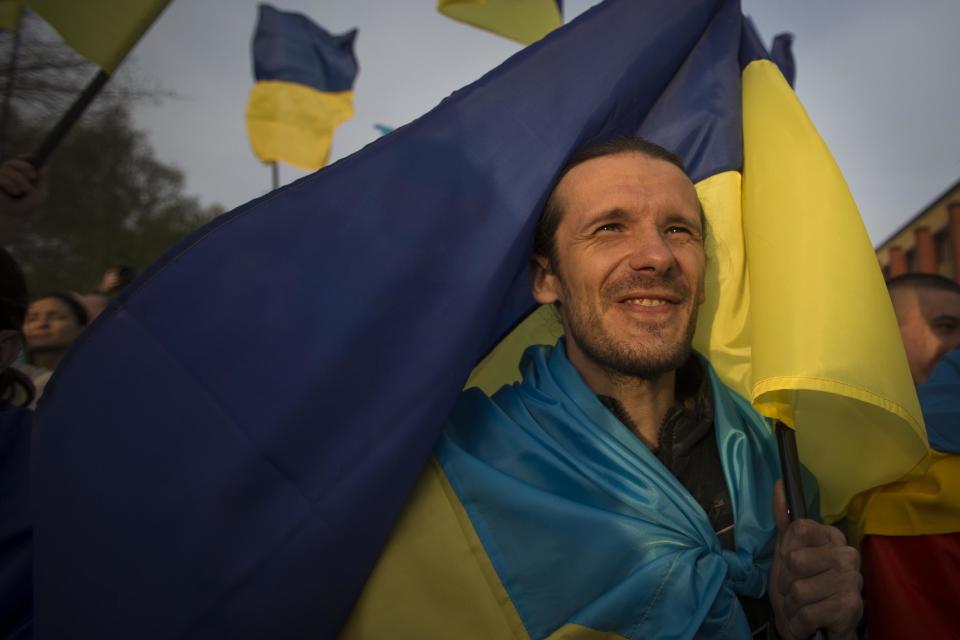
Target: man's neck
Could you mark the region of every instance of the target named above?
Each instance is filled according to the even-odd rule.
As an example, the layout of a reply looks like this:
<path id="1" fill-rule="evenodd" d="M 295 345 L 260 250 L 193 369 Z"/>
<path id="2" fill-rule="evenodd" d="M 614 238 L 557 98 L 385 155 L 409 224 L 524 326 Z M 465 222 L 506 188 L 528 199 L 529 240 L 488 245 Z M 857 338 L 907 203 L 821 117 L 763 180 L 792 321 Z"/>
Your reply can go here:
<path id="1" fill-rule="evenodd" d="M 628 427 L 652 450 L 659 445 L 660 430 L 666 416 L 675 402 L 675 389 L 676 371 L 670 371 L 650 380 L 626 375 L 603 368 L 585 356 L 577 349 L 568 350 L 568 357 L 593 392 L 598 395 L 612 399 L 629 419 Z"/>

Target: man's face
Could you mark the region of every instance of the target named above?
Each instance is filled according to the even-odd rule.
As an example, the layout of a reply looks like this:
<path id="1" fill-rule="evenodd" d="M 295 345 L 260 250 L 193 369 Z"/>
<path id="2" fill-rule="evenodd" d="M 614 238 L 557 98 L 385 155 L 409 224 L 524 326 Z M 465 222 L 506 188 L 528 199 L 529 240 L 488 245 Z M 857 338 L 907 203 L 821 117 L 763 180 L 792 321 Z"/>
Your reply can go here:
<path id="1" fill-rule="evenodd" d="M 77 338 L 83 329 L 69 307 L 62 301 L 56 298 L 42 298 L 33 302 L 29 307 L 23 330 L 30 350 L 39 351 L 65 349 Z"/>
<path id="2" fill-rule="evenodd" d="M 680 367 L 689 355 L 699 305 L 704 299 L 703 285 L 705 262 L 699 200 L 692 184 L 683 172 L 672 164 L 637 153 L 623 153 L 589 160 L 571 169 L 559 183 L 554 194 L 564 212 L 555 236 L 555 260 L 535 256 L 533 293 L 540 304 L 558 303 L 571 361 L 579 367 L 585 363 L 613 373 L 649 379 Z"/>
<path id="3" fill-rule="evenodd" d="M 960 295 L 950 291 L 904 288 L 893 292 L 894 305 L 912 376 L 915 384 L 922 382 L 930 375 L 937 363 L 944 355 L 960 345 Z"/>

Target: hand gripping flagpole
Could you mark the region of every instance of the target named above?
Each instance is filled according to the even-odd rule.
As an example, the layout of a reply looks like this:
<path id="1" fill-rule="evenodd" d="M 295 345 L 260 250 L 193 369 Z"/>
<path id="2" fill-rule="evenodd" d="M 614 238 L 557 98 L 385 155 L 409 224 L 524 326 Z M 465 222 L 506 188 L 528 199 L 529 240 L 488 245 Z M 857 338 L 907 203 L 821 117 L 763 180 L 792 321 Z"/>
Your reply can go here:
<path id="1" fill-rule="evenodd" d="M 787 503 L 789 521 L 793 522 L 797 520 L 807 518 L 806 503 L 803 488 L 799 458 L 794 430 L 779 420 L 775 420 L 775 426 L 784 490 Z M 822 630 L 818 630 L 811 636 L 811 640 L 824 640 L 825 636 Z"/>

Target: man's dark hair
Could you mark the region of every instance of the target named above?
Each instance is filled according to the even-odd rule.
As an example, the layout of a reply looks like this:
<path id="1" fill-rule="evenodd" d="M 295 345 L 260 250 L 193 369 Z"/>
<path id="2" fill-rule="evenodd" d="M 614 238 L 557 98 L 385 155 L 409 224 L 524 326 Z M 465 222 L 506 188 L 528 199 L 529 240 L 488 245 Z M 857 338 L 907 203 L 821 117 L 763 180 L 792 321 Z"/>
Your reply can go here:
<path id="1" fill-rule="evenodd" d="M 953 280 L 938 274 L 920 273 L 907 273 L 890 279 L 886 282 L 888 291 L 892 292 L 903 289 L 948 291 L 960 295 L 960 284 Z"/>
<path id="2" fill-rule="evenodd" d="M 636 136 L 623 136 L 588 144 L 575 151 L 557 177 L 555 185 L 559 184 L 567 173 L 579 164 L 601 157 L 626 153 L 638 153 L 651 158 L 665 161 L 675 166 L 688 176 L 686 169 L 678 156 L 658 145 Z M 555 241 L 556 231 L 563 216 L 563 209 L 556 195 L 556 187 L 554 187 L 538 223 L 534 240 L 533 254 L 546 257 L 555 262 Z M 701 225 L 705 235 L 706 229 L 705 215 L 701 204 L 700 211 Z"/>

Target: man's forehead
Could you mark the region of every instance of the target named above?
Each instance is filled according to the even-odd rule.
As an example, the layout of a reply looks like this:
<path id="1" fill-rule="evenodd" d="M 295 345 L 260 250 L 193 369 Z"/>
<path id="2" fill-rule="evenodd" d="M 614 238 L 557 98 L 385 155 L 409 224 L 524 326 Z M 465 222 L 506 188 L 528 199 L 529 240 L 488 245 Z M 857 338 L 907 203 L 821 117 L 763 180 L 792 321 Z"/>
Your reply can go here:
<path id="1" fill-rule="evenodd" d="M 924 288 L 917 291 L 917 298 L 922 311 L 924 315 L 946 313 L 951 313 L 960 317 L 960 293 L 943 289 L 936 289 Z"/>
<path id="2" fill-rule="evenodd" d="M 557 186 L 554 195 L 565 204 L 577 204 L 578 208 L 588 207 L 594 204 L 602 205 L 605 200 L 614 201 L 620 198 L 634 198 L 678 201 L 698 211 L 699 205 L 695 188 L 684 172 L 672 163 L 637 152 L 625 152 L 590 159 L 570 169 Z"/>

